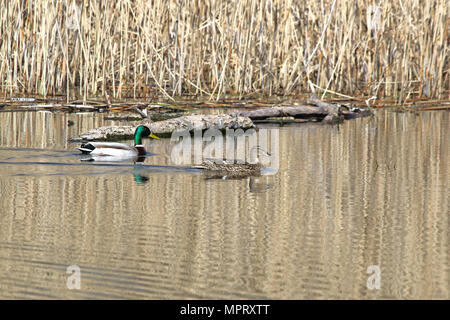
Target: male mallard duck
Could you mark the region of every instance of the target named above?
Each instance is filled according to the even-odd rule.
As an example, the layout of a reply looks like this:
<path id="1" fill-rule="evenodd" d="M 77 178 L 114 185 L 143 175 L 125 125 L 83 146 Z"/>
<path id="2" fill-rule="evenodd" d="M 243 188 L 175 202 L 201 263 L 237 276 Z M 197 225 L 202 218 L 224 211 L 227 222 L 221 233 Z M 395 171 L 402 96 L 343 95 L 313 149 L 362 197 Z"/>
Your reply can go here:
<path id="1" fill-rule="evenodd" d="M 261 170 L 263 169 L 263 165 L 260 163 L 258 158 L 255 159 L 255 151 L 260 151 L 263 155 L 271 157 L 271 155 L 260 147 L 255 145 L 250 151 L 250 155 L 251 163 L 237 160 L 232 161 L 219 159 L 205 159 L 202 164 L 197 166 L 193 166 L 192 168 L 201 169 L 206 171 L 211 174 L 215 177 L 220 176 L 225 179 L 226 178 L 238 178 L 250 176 L 257 176 L 261 175 Z"/>
<path id="2" fill-rule="evenodd" d="M 84 154 L 88 154 L 94 156 L 110 156 L 104 158 L 113 158 L 121 159 L 136 158 L 145 156 L 146 152 L 145 148 L 142 143 L 142 138 L 149 137 L 156 139 L 160 139 L 153 134 L 147 126 L 140 125 L 136 129 L 134 136 L 134 146 L 130 146 L 126 144 L 114 142 L 89 142 L 81 145 L 78 149 Z"/>

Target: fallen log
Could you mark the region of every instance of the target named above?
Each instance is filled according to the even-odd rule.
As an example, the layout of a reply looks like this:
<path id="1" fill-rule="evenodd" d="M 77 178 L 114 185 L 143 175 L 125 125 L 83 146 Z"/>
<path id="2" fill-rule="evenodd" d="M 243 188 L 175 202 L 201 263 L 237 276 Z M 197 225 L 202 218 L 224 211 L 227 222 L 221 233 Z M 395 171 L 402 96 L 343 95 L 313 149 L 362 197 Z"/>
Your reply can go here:
<path id="1" fill-rule="evenodd" d="M 284 117 L 303 118 L 301 119 L 315 118 L 320 120 L 324 123 L 335 123 L 343 120 L 341 107 L 339 106 L 320 101 L 317 97 L 313 96 L 307 100 L 305 104 L 292 106 L 280 106 L 255 110 L 237 112 L 235 115 L 248 117 L 253 120 L 260 120 Z"/>
<path id="2" fill-rule="evenodd" d="M 143 117 L 140 115 L 136 113 L 131 114 L 127 113 L 125 114 L 120 114 L 108 115 L 104 117 L 104 120 L 109 120 L 130 121 L 143 121 Z M 168 119 L 175 118 L 183 116 L 183 113 L 179 112 L 180 113 L 160 113 L 154 112 L 156 113 L 149 113 L 146 117 L 150 116 L 151 120 L 154 121 L 163 121 Z"/>
<path id="3" fill-rule="evenodd" d="M 370 110 L 361 110 L 361 109 L 340 104 L 333 104 L 321 101 L 317 97 L 313 95 L 302 105 L 286 106 L 279 106 L 268 108 L 253 110 L 243 111 L 235 113 L 234 115 L 248 117 L 252 120 L 259 123 L 279 121 L 287 123 L 290 122 L 295 122 L 299 119 L 303 119 L 306 121 L 319 121 L 324 124 L 331 123 L 337 123 L 341 122 L 345 119 L 350 119 L 367 116 L 371 114 Z M 295 121 L 286 121 L 285 118 L 291 118 Z"/>
<path id="4" fill-rule="evenodd" d="M 155 122 L 145 119 L 140 123 L 130 126 L 112 126 L 93 129 L 74 138 L 69 141 L 116 140 L 132 138 L 137 125 L 142 124 L 147 125 L 153 133 L 162 137 L 169 137 L 174 131 L 199 129 L 204 130 L 211 128 L 222 130 L 227 128 L 234 129 L 245 129 L 254 127 L 253 121 L 262 122 L 272 122 L 275 120 L 281 121 L 291 117 L 295 122 L 299 122 L 299 119 L 320 121 L 323 123 L 336 123 L 344 120 L 369 115 L 356 108 L 351 108 L 344 105 L 327 103 L 319 100 L 316 96 L 312 96 L 303 105 L 287 106 L 279 106 L 254 110 L 237 112 L 231 114 L 209 115 L 188 115 L 162 121 Z"/>
<path id="5" fill-rule="evenodd" d="M 319 108 L 310 107 L 306 106 L 286 106 L 284 107 L 276 107 L 268 108 L 246 111 L 237 112 L 236 115 L 248 117 L 253 120 L 260 120 L 269 118 L 282 117 L 307 118 L 318 117 L 323 118 L 330 114 L 323 110 L 319 110 Z"/>
<path id="6" fill-rule="evenodd" d="M 227 114 L 222 114 L 220 115 L 192 115 L 170 119 L 164 121 L 150 122 L 147 120 L 132 126 L 108 126 L 92 129 L 84 133 L 77 137 L 71 138 L 69 142 L 92 141 L 99 141 L 106 140 L 110 141 L 128 139 L 133 138 L 135 129 L 139 124 L 147 125 L 153 133 L 160 137 L 169 137 L 174 131 L 181 130 L 186 130 L 191 131 L 195 129 L 200 130 L 206 130 L 210 128 L 214 128 L 219 130 L 223 130 L 227 128 L 234 129 L 246 129 L 254 127 L 253 123 L 248 117 L 238 116 L 234 116 Z"/>

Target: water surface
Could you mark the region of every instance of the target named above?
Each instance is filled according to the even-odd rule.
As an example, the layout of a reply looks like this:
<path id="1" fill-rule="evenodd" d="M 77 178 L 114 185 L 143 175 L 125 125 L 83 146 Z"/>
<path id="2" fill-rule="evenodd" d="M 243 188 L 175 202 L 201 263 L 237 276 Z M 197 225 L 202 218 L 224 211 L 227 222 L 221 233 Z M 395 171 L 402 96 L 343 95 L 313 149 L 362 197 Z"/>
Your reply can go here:
<path id="1" fill-rule="evenodd" d="M 38 298 L 89 299 L 119 298 L 132 299 L 385 299 L 450 299 L 449 256 L 449 112 L 397 113 L 379 110 L 375 117 L 348 121 L 338 126 L 307 124 L 279 128 L 280 170 L 274 175 L 236 180 L 205 179 L 201 172 L 183 168 L 171 162 L 171 143 L 169 139 L 145 142 L 153 154 L 141 165 L 130 163 L 101 164 L 81 162 L 75 145 L 67 142 L 69 138 L 95 127 L 121 123 L 104 120 L 101 114 L 69 114 L 44 112 L 0 113 L 0 299 Z M 67 266 L 78 265 L 81 271 L 81 290 L 67 289 Z M 367 268 L 373 265 L 380 267 L 381 285 L 379 289 L 369 290 Z"/>

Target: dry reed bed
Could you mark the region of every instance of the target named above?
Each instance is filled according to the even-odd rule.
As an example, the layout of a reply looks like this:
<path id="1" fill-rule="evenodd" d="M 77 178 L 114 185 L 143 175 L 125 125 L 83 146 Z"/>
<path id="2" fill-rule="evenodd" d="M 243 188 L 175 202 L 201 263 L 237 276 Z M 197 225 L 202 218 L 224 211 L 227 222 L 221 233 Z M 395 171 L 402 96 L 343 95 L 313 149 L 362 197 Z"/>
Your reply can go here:
<path id="1" fill-rule="evenodd" d="M 286 95 L 313 90 L 322 94 L 336 92 L 350 96 L 372 95 L 393 97 L 399 102 L 418 97 L 448 99 L 450 95 L 449 30 L 449 1 L 443 0 L 376 1 L 369 5 L 364 0 L 348 1 L 322 1 L 262 0 L 222 1 L 211 0 L 197 1 L 140 1 L 126 0 L 108 1 L 94 0 L 90 1 L 0 0 L 0 90 L 5 97 L 17 94 L 37 94 L 45 97 L 57 94 L 67 94 L 67 100 L 109 94 L 115 98 L 152 96 L 160 93 L 170 100 L 176 95 L 191 94 L 221 98 L 226 94 Z"/>

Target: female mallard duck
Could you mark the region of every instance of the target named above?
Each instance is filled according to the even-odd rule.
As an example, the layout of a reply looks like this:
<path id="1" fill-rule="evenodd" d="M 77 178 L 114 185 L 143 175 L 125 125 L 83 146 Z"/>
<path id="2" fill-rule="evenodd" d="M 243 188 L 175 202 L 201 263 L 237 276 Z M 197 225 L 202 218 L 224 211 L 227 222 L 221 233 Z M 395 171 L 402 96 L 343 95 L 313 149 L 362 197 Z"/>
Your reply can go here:
<path id="1" fill-rule="evenodd" d="M 92 156 L 99 156 L 107 158 L 125 159 L 142 157 L 146 155 L 146 150 L 142 143 L 142 138 L 149 137 L 156 139 L 160 139 L 153 134 L 147 126 L 140 125 L 136 128 L 134 136 L 134 146 L 130 146 L 126 144 L 114 142 L 89 142 L 81 145 L 78 149 L 84 154 L 88 154 Z"/>
<path id="2" fill-rule="evenodd" d="M 250 151 L 250 155 L 251 163 L 237 160 L 232 161 L 219 159 L 205 159 L 202 164 L 197 166 L 193 166 L 193 168 L 200 169 L 207 171 L 210 175 L 214 176 L 219 176 L 223 178 L 238 178 L 250 176 L 257 176 L 261 175 L 261 170 L 265 167 L 260 163 L 258 158 L 255 159 L 255 151 L 261 152 L 263 155 L 271 157 L 271 155 L 260 147 L 255 145 Z"/>

